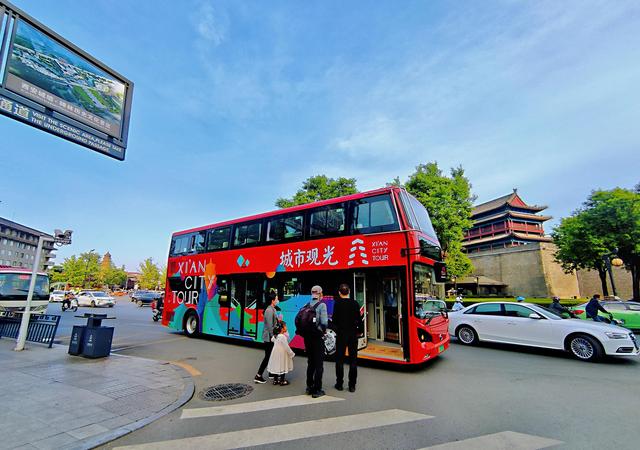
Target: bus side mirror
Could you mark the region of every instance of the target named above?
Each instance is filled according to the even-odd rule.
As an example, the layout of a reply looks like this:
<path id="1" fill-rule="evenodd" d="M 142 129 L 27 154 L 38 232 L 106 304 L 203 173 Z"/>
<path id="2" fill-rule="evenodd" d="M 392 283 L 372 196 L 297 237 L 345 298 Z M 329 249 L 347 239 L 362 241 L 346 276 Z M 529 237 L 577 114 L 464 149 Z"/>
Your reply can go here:
<path id="1" fill-rule="evenodd" d="M 435 276 L 435 281 L 438 283 L 445 283 L 448 279 L 446 264 L 443 262 L 435 262 L 434 266 Z"/>

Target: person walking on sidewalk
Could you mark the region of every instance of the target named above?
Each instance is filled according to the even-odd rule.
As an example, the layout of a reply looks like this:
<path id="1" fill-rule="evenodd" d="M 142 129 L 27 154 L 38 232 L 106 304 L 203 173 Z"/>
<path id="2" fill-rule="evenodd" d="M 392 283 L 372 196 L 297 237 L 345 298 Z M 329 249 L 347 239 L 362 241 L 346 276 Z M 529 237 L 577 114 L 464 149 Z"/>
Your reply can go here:
<path id="1" fill-rule="evenodd" d="M 349 365 L 349 381 L 348 387 L 350 392 L 355 392 L 356 388 L 357 374 L 357 365 L 358 335 L 362 321 L 359 304 L 350 297 L 350 289 L 348 285 L 343 283 L 338 288 L 339 299 L 334 305 L 332 321 L 333 328 L 336 333 L 336 350 L 335 359 L 336 381 L 335 388 L 341 392 L 343 388 L 345 351 L 348 349 L 347 361 Z"/>
<path id="2" fill-rule="evenodd" d="M 285 379 L 285 375 L 293 370 L 293 358 L 295 354 L 289 346 L 289 336 L 285 322 L 280 322 L 273 328 L 274 337 L 271 339 L 274 345 L 267 368 L 268 372 L 274 375 L 273 385 L 278 385 L 285 386 L 291 384 Z"/>
<path id="3" fill-rule="evenodd" d="M 277 294 L 274 292 L 270 292 L 267 297 L 269 304 L 264 312 L 264 322 L 262 338 L 265 346 L 265 355 L 254 378 L 255 383 L 263 384 L 267 381 L 263 378 L 263 374 L 268 364 L 270 356 L 274 346 L 274 343 L 272 342 L 274 326 L 276 325 L 278 320 L 277 317 L 276 307 L 279 301 Z M 268 375 L 271 379 L 271 374 Z"/>
<path id="4" fill-rule="evenodd" d="M 302 308 L 311 308 L 315 314 L 311 317 L 311 324 L 306 327 L 303 335 L 305 347 L 307 354 L 307 361 L 306 394 L 311 395 L 314 399 L 325 395 L 322 385 L 324 350 L 324 345 L 323 336 L 326 331 L 328 324 L 328 317 L 326 304 L 322 303 L 323 292 L 321 287 L 317 285 L 312 287 L 311 292 L 312 299 L 309 304 Z M 296 326 L 298 329 L 298 324 L 296 321 Z"/>

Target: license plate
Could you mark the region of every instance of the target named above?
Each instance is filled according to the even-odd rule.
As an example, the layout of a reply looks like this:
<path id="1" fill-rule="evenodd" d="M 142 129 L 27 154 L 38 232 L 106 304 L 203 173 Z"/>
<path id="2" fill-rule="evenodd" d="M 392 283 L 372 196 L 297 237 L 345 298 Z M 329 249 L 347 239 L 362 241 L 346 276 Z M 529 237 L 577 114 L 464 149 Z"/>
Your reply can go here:
<path id="1" fill-rule="evenodd" d="M 438 347 L 438 351 L 439 353 L 444 351 L 445 350 L 445 346 L 443 345 L 442 345 Z"/>

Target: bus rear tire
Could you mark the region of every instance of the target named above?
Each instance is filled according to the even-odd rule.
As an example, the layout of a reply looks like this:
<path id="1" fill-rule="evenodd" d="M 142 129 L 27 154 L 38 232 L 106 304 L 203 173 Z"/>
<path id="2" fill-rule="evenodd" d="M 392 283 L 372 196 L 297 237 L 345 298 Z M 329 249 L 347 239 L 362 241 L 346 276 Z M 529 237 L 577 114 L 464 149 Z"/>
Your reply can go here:
<path id="1" fill-rule="evenodd" d="M 199 320 L 198 316 L 195 312 L 191 311 L 185 317 L 183 325 L 183 329 L 186 336 L 191 337 L 196 337 L 199 333 L 198 334 L 199 324 Z"/>

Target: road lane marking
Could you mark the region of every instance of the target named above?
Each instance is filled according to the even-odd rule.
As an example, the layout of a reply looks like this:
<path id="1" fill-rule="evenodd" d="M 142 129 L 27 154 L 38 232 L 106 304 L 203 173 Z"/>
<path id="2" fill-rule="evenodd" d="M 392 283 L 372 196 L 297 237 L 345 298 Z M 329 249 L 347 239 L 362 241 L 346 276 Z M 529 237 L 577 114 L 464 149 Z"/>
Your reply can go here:
<path id="1" fill-rule="evenodd" d="M 483 450 L 536 450 L 558 445 L 562 444 L 562 441 L 531 435 L 509 431 L 476 437 L 454 442 L 445 443 L 438 445 L 423 448 L 418 450 L 462 450 L 466 449 Z"/>
<path id="2" fill-rule="evenodd" d="M 207 449 L 214 450 L 239 448 L 291 441 L 295 440 L 374 428 L 429 419 L 433 418 L 433 416 L 395 409 L 343 416 L 300 422 L 201 436 L 119 447 L 113 449 L 142 450 L 156 449 L 161 450 L 174 450 L 178 448 L 182 450 L 198 450 Z"/>
<path id="3" fill-rule="evenodd" d="M 198 376 L 202 375 L 202 372 L 201 372 L 193 366 L 182 361 L 168 361 L 173 364 L 181 367 L 187 371 L 191 376 Z"/>
<path id="4" fill-rule="evenodd" d="M 184 409 L 181 416 L 181 419 L 208 417 L 255 412 L 283 408 L 339 401 L 345 400 L 344 399 L 330 396 L 325 396 L 315 399 L 308 395 L 301 395 L 297 396 L 287 397 L 244 403 L 221 406 Z"/>

